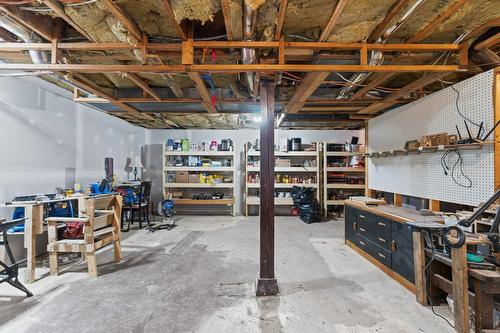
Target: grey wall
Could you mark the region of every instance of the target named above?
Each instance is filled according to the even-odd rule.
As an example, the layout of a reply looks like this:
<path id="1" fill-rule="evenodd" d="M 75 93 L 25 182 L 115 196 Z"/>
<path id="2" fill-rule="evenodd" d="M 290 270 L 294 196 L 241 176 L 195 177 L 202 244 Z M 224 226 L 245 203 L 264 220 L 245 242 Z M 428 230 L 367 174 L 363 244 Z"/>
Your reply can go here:
<path id="1" fill-rule="evenodd" d="M 56 187 L 63 187 L 74 181 L 83 185 L 100 180 L 104 175 L 104 157 L 114 157 L 115 172 L 121 180 L 127 178 L 124 169 L 126 158 L 140 153 L 140 148 L 145 144 L 145 130 L 81 104 L 73 102 L 69 93 L 54 86 L 42 88 L 43 81 L 36 79 L 0 78 L 0 204 L 8 201 L 17 195 L 21 195 L 54 192 Z M 0 208 L 0 216 L 10 217 L 11 210 Z"/>
<path id="2" fill-rule="evenodd" d="M 233 140 L 237 154 L 236 155 L 236 165 L 239 166 L 236 173 L 236 201 L 237 213 L 241 213 L 243 204 L 242 200 L 244 180 L 243 175 L 244 172 L 243 149 L 245 142 L 252 142 L 259 137 L 259 130 L 255 129 L 242 129 L 238 130 L 147 130 L 146 137 L 146 150 L 148 153 L 145 159 L 147 164 L 146 167 L 148 174 L 153 180 L 153 200 L 161 200 L 162 190 L 161 186 L 162 182 L 162 147 L 168 138 L 189 138 L 191 142 L 215 140 L 226 138 Z M 341 142 L 350 141 L 352 136 L 356 136 L 360 137 L 360 142 L 364 142 L 364 131 L 317 130 L 276 130 L 275 135 L 275 143 L 278 143 L 280 138 L 301 137 L 303 143 L 309 143 L 313 141 L 328 142 Z"/>

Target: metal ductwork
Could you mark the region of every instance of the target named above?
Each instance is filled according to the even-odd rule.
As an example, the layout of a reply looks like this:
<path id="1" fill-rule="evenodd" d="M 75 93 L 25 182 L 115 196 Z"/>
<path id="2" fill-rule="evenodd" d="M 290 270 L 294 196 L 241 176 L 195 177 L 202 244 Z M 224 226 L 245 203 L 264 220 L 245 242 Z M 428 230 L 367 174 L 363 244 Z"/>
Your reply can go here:
<path id="1" fill-rule="evenodd" d="M 255 41 L 256 37 L 256 28 L 257 10 L 252 8 L 249 4 L 249 0 L 245 0 L 244 3 L 243 28 L 243 41 Z M 242 60 L 243 64 L 251 64 L 255 62 L 256 58 L 256 50 L 252 48 L 242 48 Z M 254 72 L 247 72 L 246 75 L 247 85 L 249 89 L 251 97 L 253 95 L 254 77 Z"/>
<path id="2" fill-rule="evenodd" d="M 396 23 L 385 31 L 382 35 L 375 43 L 386 43 L 394 34 L 415 12 L 420 6 L 424 4 L 426 0 L 417 0 L 404 14 Z M 337 99 L 344 99 L 348 98 L 356 87 L 367 79 L 372 73 L 359 73 L 352 76 L 349 80 L 350 85 L 347 85 L 341 90 Z M 378 51 L 372 51 L 370 54 L 370 58 L 367 64 L 375 66 L 382 65 L 384 58 L 382 52 Z"/>
<path id="3" fill-rule="evenodd" d="M 36 43 L 42 41 L 40 37 L 25 28 L 12 20 L 7 16 L 5 15 L 0 17 L 0 27 L 4 28 L 13 34 L 26 43 Z M 41 64 L 46 63 L 47 56 L 42 51 L 30 50 L 29 53 L 31 59 L 34 64 Z"/>

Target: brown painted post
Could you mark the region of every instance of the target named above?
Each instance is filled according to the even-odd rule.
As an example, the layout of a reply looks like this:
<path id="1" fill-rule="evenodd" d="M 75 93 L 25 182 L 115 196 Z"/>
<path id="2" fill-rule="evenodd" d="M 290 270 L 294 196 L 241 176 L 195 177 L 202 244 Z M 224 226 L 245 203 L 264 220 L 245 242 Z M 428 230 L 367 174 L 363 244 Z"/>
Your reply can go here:
<path id="1" fill-rule="evenodd" d="M 280 292 L 274 272 L 274 166 L 275 162 L 274 155 L 274 101 L 275 83 L 267 80 L 261 80 L 261 115 L 260 140 L 260 245 L 260 273 L 257 285 L 256 296 L 269 296 L 276 295 Z"/>

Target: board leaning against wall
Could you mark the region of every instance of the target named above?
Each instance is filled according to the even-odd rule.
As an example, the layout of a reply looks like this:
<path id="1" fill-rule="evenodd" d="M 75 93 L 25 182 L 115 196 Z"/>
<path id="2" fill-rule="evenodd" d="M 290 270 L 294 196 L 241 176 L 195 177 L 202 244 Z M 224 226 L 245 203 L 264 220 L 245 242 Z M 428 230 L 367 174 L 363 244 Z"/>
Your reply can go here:
<path id="1" fill-rule="evenodd" d="M 445 159 L 446 165 L 449 169 L 445 171 L 442 163 L 444 152 L 396 156 L 368 159 L 369 189 L 390 192 L 436 200 L 476 206 L 485 201 L 493 194 L 495 187 L 495 151 L 492 143 L 478 150 L 459 150 L 461 162 L 457 153 L 450 153 Z M 463 136 L 468 136 L 463 117 L 469 118 L 468 124 L 474 137 L 479 129 L 475 124 L 483 123 L 483 133 L 488 132 L 494 125 L 494 84 L 495 72 L 492 70 L 453 85 L 442 83 L 448 87 L 419 100 L 386 113 L 369 121 L 368 128 L 368 151 L 373 152 L 403 149 L 405 141 L 417 140 L 424 135 L 440 133 L 457 134 L 456 124 Z M 494 140 L 493 133 L 487 139 Z M 460 169 L 462 163 L 463 174 Z"/>

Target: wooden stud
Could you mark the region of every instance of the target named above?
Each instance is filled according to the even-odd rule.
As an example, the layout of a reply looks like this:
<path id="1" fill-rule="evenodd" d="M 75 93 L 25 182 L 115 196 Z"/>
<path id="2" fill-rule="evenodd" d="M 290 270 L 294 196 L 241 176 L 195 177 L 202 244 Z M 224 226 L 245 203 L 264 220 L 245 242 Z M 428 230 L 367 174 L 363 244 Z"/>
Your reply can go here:
<path id="1" fill-rule="evenodd" d="M 469 64 L 469 54 L 468 56 L 469 43 L 467 42 L 465 42 L 459 45 L 461 46 L 459 53 L 459 64 L 461 68 L 467 68 Z"/>
<path id="2" fill-rule="evenodd" d="M 278 14 L 277 22 L 275 32 L 275 40 L 280 40 L 282 36 L 282 31 L 288 3 L 288 0 L 281 0 L 280 3 Z"/>
<path id="3" fill-rule="evenodd" d="M 51 63 L 54 64 L 58 63 L 58 60 L 60 56 L 60 51 L 58 48 L 58 44 L 62 36 L 62 32 L 64 27 L 64 21 L 60 18 L 56 18 L 54 21 L 52 34 L 52 38 L 51 43 L 52 43 L 51 56 Z"/>
<path id="4" fill-rule="evenodd" d="M 394 195 L 394 205 L 397 206 L 402 206 L 402 202 L 403 196 L 400 194 L 396 193 L 392 194 Z"/>
<path id="5" fill-rule="evenodd" d="M 261 99 L 261 112 L 262 118 L 260 130 L 260 143 L 261 141 L 260 159 L 261 163 L 260 170 L 260 269 L 256 292 L 257 296 L 273 296 L 279 293 L 278 286 L 274 271 L 274 166 L 274 101 L 275 83 L 267 80 L 262 80 Z"/>
<path id="6" fill-rule="evenodd" d="M 360 64 L 363 65 L 368 65 L 368 53 L 366 43 L 363 43 L 363 45 L 361 49 L 360 50 Z"/>
<path id="7" fill-rule="evenodd" d="M 127 15 L 122 9 L 111 0 L 102 0 L 103 3 L 107 10 L 109 10 L 117 20 L 121 22 L 132 36 L 140 42 L 143 36 L 142 32 L 134 20 Z"/>
<path id="8" fill-rule="evenodd" d="M 169 0 L 162 0 L 163 5 L 167 15 L 167 18 L 172 25 L 174 26 L 177 31 L 179 36 L 182 40 L 186 40 L 187 36 L 183 29 L 177 21 Z"/>
<path id="9" fill-rule="evenodd" d="M 459 248 L 451 248 L 452 261 L 453 291 L 454 315 L 454 326 L 457 333 L 470 333 L 469 320 L 469 309 L 468 286 L 467 250 L 466 244 Z"/>
<path id="10" fill-rule="evenodd" d="M 475 323 L 475 332 L 484 332 L 488 329 L 494 329 L 493 315 L 494 303 L 494 294 L 489 294 L 484 292 L 484 282 L 478 279 L 474 279 L 474 293 Z"/>
<path id="11" fill-rule="evenodd" d="M 192 65 L 194 62 L 194 55 L 193 38 L 194 32 L 193 28 L 194 28 L 192 24 L 191 23 L 188 27 L 188 32 L 187 39 L 182 41 L 182 62 L 180 62 L 184 65 Z"/>
<path id="12" fill-rule="evenodd" d="M 425 39 L 435 31 L 439 26 L 442 23 L 457 11 L 464 5 L 467 3 L 467 0 L 457 0 L 449 6 L 441 13 L 434 19 L 425 26 L 409 39 L 408 38 L 407 43 L 417 43 Z"/>
<path id="13" fill-rule="evenodd" d="M 419 304 L 423 305 L 427 305 L 427 283 L 428 283 L 425 270 L 424 269 L 426 265 L 425 246 L 424 234 L 419 231 L 413 231 L 413 244 L 414 266 L 415 277 L 416 295 L 416 299 Z"/>
<path id="14" fill-rule="evenodd" d="M 429 201 L 429 209 L 432 211 L 436 212 L 440 212 L 441 210 L 441 202 L 439 200 L 435 200 L 431 199 Z"/>
<path id="15" fill-rule="evenodd" d="M 327 40 L 333 30 L 333 29 L 337 22 L 340 17 L 341 14 L 347 4 L 349 0 L 339 0 L 337 3 L 335 8 L 329 20 L 329 21 L 323 30 L 319 38 L 319 41 L 323 41 Z"/>
<path id="16" fill-rule="evenodd" d="M 279 57 L 279 64 L 285 64 L 285 50 L 284 43 L 284 39 L 283 36 L 280 40 L 279 49 L 279 53 L 278 51 Z"/>

